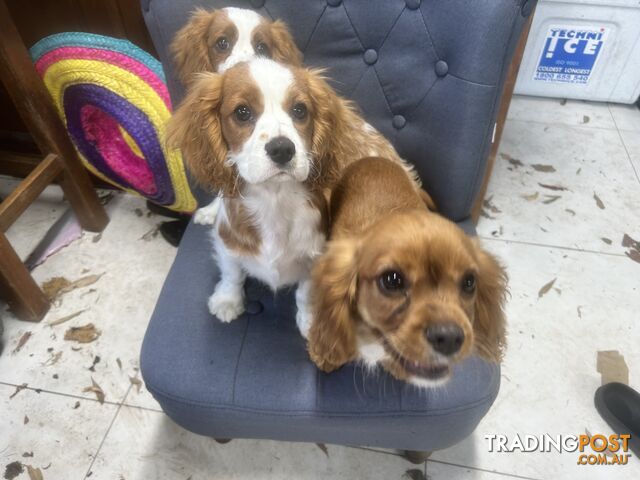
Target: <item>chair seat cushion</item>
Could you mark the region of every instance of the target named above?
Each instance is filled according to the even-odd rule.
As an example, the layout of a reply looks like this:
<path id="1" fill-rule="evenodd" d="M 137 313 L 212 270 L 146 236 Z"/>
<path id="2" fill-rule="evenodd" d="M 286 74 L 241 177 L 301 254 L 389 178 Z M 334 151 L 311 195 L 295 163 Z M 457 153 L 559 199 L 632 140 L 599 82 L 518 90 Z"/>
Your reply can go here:
<path id="1" fill-rule="evenodd" d="M 425 390 L 397 381 L 382 371 L 367 372 L 360 365 L 350 364 L 331 374 L 320 373 L 308 358 L 304 342 L 295 325 L 294 289 L 274 293 L 252 279 L 246 284 L 247 312 L 229 324 L 221 323 L 207 311 L 207 298 L 213 291 L 218 275 L 212 256 L 208 228 L 191 223 L 184 236 L 149 325 L 142 349 L 141 368 L 147 387 L 167 414 L 178 424 L 193 432 L 218 438 L 267 438 L 279 440 L 318 442 L 416 450 L 435 450 L 448 447 L 470 434 L 488 410 L 499 392 L 500 368 L 473 356 L 456 367 L 448 384 L 443 388 Z"/>

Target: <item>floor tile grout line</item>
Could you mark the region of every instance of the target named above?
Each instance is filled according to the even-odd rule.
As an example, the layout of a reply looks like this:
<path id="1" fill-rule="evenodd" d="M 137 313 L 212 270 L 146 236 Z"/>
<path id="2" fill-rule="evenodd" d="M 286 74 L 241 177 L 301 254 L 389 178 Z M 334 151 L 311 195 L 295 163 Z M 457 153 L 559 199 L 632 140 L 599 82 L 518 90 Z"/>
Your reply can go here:
<path id="1" fill-rule="evenodd" d="M 105 442 L 107 437 L 111 430 L 122 408 L 127 397 L 133 386 L 130 384 L 121 402 L 119 403 L 115 413 L 100 443 L 84 476 L 83 475 L 83 480 L 86 480 L 91 472 L 97 458 Z"/>
<path id="2" fill-rule="evenodd" d="M 583 249 L 558 245 L 537 243 L 519 240 L 499 238 L 478 235 L 478 238 L 483 240 L 496 241 L 506 243 L 512 243 L 539 247 L 544 248 L 553 248 L 555 249 L 572 251 L 582 253 L 587 253 L 622 258 L 627 258 L 623 253 L 618 253 L 604 252 L 595 250 Z"/>
<path id="3" fill-rule="evenodd" d="M 627 155 L 628 160 L 635 174 L 637 180 L 640 185 L 640 176 L 631 158 L 631 156 L 623 137 L 621 132 L 614 117 L 609 104 L 606 104 L 612 117 L 619 137 L 625 151 Z M 640 115 L 640 110 L 638 112 Z"/>
<path id="4" fill-rule="evenodd" d="M 22 384 L 16 384 L 8 382 L 0 381 L 0 385 L 3 385 L 12 387 L 21 388 L 21 390 L 27 390 L 34 391 L 37 393 L 44 393 L 49 394 L 82 400 L 93 402 L 100 403 L 98 399 L 72 394 L 61 392 L 54 391 L 36 387 L 28 386 L 22 387 Z M 120 401 L 116 402 L 114 401 L 104 400 L 101 404 L 116 406 L 120 405 Z"/>
<path id="5" fill-rule="evenodd" d="M 497 475 L 499 475 L 511 478 L 515 478 L 525 480 L 542 480 L 537 478 L 497 471 L 476 467 L 438 460 L 427 459 L 426 463 L 432 462 L 451 466 L 460 468 L 464 468 L 472 470 L 480 471 Z"/>
<path id="6" fill-rule="evenodd" d="M 599 130 L 612 132 L 616 132 L 617 128 L 613 127 L 613 128 L 591 126 L 587 126 L 584 124 L 571 124 L 559 122 L 548 122 L 533 120 L 528 120 L 511 117 L 507 117 L 507 122 L 516 121 L 514 122 L 531 123 L 538 125 L 553 126 L 559 126 L 571 128 L 577 128 L 587 130 Z"/>

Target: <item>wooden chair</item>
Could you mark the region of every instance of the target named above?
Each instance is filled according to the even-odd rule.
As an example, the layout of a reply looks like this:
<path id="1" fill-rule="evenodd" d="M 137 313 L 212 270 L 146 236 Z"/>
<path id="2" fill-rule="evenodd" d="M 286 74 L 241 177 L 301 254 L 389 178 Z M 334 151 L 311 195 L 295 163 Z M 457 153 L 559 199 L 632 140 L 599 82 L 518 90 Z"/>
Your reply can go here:
<path id="1" fill-rule="evenodd" d="M 8 241 L 4 233 L 20 215 L 39 195 L 46 186 L 55 181 L 59 183 L 82 227 L 91 231 L 102 231 L 108 222 L 108 218 L 94 190 L 88 175 L 81 162 L 51 99 L 31 60 L 28 52 L 12 20 L 4 0 L 0 0 L 0 78 L 38 147 L 45 157 L 6 199 L 0 203 L 0 297 L 8 301 L 10 307 L 19 318 L 30 321 L 40 321 L 49 309 L 49 301 L 32 277 Z M 0 165 L 3 160 L 0 151 Z"/>

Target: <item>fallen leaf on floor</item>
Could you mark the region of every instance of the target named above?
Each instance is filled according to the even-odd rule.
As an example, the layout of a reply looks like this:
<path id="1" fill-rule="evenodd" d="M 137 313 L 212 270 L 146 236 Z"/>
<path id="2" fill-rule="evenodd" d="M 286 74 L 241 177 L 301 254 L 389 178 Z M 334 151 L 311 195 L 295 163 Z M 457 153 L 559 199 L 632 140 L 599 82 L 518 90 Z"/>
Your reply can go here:
<path id="1" fill-rule="evenodd" d="M 74 403 L 73 409 L 78 409 L 80 406 L 81 405 L 79 401 L 76 401 L 75 405 Z"/>
<path id="2" fill-rule="evenodd" d="M 101 359 L 100 356 L 96 355 L 93 360 L 92 365 L 87 369 L 93 372 L 95 372 L 95 366 L 99 363 Z"/>
<path id="3" fill-rule="evenodd" d="M 54 365 L 59 361 L 63 354 L 63 351 L 59 351 L 55 353 L 52 353 L 51 351 L 49 359 L 48 359 L 41 365 L 46 366 L 50 366 Z"/>
<path id="4" fill-rule="evenodd" d="M 586 124 L 589 123 L 590 119 L 590 117 L 586 115 L 584 115 L 582 119 L 582 124 Z"/>
<path id="5" fill-rule="evenodd" d="M 4 475 L 4 479 L 8 480 L 12 480 L 19 476 L 19 475 L 23 473 L 24 469 L 22 465 L 19 461 L 15 461 L 6 465 Z"/>
<path id="6" fill-rule="evenodd" d="M 601 237 L 601 240 L 605 243 L 609 245 L 613 244 L 612 243 L 612 240 L 608 238 L 605 237 Z"/>
<path id="7" fill-rule="evenodd" d="M 593 197 L 596 202 L 596 205 L 601 209 L 605 209 L 605 205 L 595 192 L 594 191 Z"/>
<path id="8" fill-rule="evenodd" d="M 23 383 L 23 384 L 16 386 L 16 390 L 14 392 L 9 398 L 9 399 L 13 399 L 16 395 L 26 388 L 27 388 L 28 384 L 27 383 Z"/>
<path id="9" fill-rule="evenodd" d="M 629 379 L 629 371 L 623 355 L 618 350 L 610 350 L 606 351 L 597 351 L 597 370 L 601 375 L 601 384 L 604 385 L 613 382 L 619 382 L 628 385 Z"/>
<path id="10" fill-rule="evenodd" d="M 576 214 L 576 212 L 574 210 L 570 209 L 565 209 L 565 211 L 573 216 L 577 215 Z"/>
<path id="11" fill-rule="evenodd" d="M 102 237 L 102 233 L 97 233 L 99 234 L 94 235 L 92 239 L 92 243 L 96 243 L 100 241 Z"/>
<path id="12" fill-rule="evenodd" d="M 92 322 L 88 324 L 83 326 L 77 327 L 71 327 L 65 332 L 64 339 L 68 341 L 75 341 L 79 343 L 89 343 L 95 341 L 101 334 L 100 330 L 96 329 Z"/>
<path id="13" fill-rule="evenodd" d="M 627 234 L 625 233 L 623 236 L 622 242 L 622 246 L 624 247 L 631 248 L 638 250 L 640 250 L 640 242 L 634 239 Z"/>
<path id="14" fill-rule="evenodd" d="M 640 252 L 636 250 L 631 250 L 627 252 L 625 252 L 626 256 L 630 258 L 632 260 L 638 263 L 640 263 Z"/>
<path id="15" fill-rule="evenodd" d="M 94 284 L 100 279 L 103 274 L 94 274 L 82 277 L 74 281 L 70 281 L 64 277 L 54 277 L 43 283 L 42 290 L 50 301 L 54 301 L 62 295 L 76 289 L 82 288 Z"/>
<path id="16" fill-rule="evenodd" d="M 116 362 L 120 370 L 122 370 L 122 363 L 120 359 L 121 358 L 116 358 Z"/>
<path id="17" fill-rule="evenodd" d="M 408 469 L 410 470 L 406 470 L 402 477 L 405 478 L 412 480 L 428 480 L 425 476 L 423 471 L 419 469 Z"/>
<path id="18" fill-rule="evenodd" d="M 492 203 L 492 200 L 493 196 L 491 196 L 483 201 L 483 203 L 484 207 L 488 208 L 492 213 L 501 213 L 501 210 Z"/>
<path id="19" fill-rule="evenodd" d="M 91 378 L 92 382 L 92 385 L 84 388 L 82 392 L 91 392 L 95 394 L 99 402 L 99 403 L 103 404 L 105 399 L 105 395 L 104 392 L 101 387 L 97 384 L 93 378 Z M 79 403 L 78 401 L 78 405 L 79 407 Z M 73 407 L 76 408 L 78 407 Z"/>
<path id="20" fill-rule="evenodd" d="M 18 353 L 31 337 L 32 336 L 32 332 L 31 331 L 27 331 L 22 335 L 12 353 Z"/>
<path id="21" fill-rule="evenodd" d="M 159 232 L 159 225 L 155 225 L 152 229 L 145 233 L 140 239 L 144 241 L 150 241 L 158 236 Z"/>
<path id="22" fill-rule="evenodd" d="M 47 324 L 50 326 L 56 326 L 66 322 L 74 318 L 75 318 L 86 311 L 86 309 L 84 309 L 74 313 L 64 316 L 58 319 L 52 321 Z"/>
<path id="23" fill-rule="evenodd" d="M 32 458 L 34 456 L 33 451 L 29 452 L 24 452 L 22 455 L 23 458 Z"/>
<path id="24" fill-rule="evenodd" d="M 135 377 L 129 376 L 130 383 L 134 386 L 136 387 L 137 394 L 138 392 L 139 394 L 142 386 L 142 382 L 136 375 Z"/>
<path id="25" fill-rule="evenodd" d="M 521 161 L 515 158 L 514 158 L 508 154 L 504 153 L 500 153 L 501 158 L 508 161 L 510 164 L 516 168 L 520 167 L 524 165 Z"/>
<path id="26" fill-rule="evenodd" d="M 582 306 L 577 306 L 577 313 L 579 318 L 582 319 Z"/>
<path id="27" fill-rule="evenodd" d="M 567 100 L 568 99 L 565 98 L 561 99 L 559 103 L 560 103 L 561 107 L 562 106 L 566 105 L 567 101 Z"/>
<path id="28" fill-rule="evenodd" d="M 539 196 L 539 192 L 535 192 L 535 193 L 528 195 L 521 195 L 524 199 L 531 202 L 531 201 L 535 201 Z"/>
<path id="29" fill-rule="evenodd" d="M 547 294 L 553 286 L 557 279 L 558 278 L 554 278 L 554 279 L 545 284 L 543 287 L 541 287 L 538 293 L 538 298 L 540 298 Z"/>
<path id="30" fill-rule="evenodd" d="M 40 469 L 27 465 L 27 471 L 31 480 L 43 480 L 44 478 L 42 473 Z"/>
<path id="31" fill-rule="evenodd" d="M 495 217 L 490 216 L 484 208 L 482 208 L 480 212 L 480 215 L 483 217 L 490 219 L 495 219 Z"/>
<path id="32" fill-rule="evenodd" d="M 29 421 L 30 421 L 28 416 L 26 415 L 25 415 L 23 420 L 23 424 L 25 425 L 29 423 Z"/>
<path id="33" fill-rule="evenodd" d="M 556 172 L 556 170 L 552 165 L 540 164 L 532 164 L 531 167 L 535 170 L 539 172 L 548 173 Z"/>
<path id="34" fill-rule="evenodd" d="M 316 446 L 327 456 L 325 457 L 329 457 L 328 449 L 324 443 L 316 443 Z"/>
<path id="35" fill-rule="evenodd" d="M 537 184 L 543 188 L 555 191 L 566 191 L 570 190 L 568 188 L 561 185 L 555 185 L 539 183 Z"/>
<path id="36" fill-rule="evenodd" d="M 558 199 L 562 197 L 559 195 L 545 195 L 546 198 L 547 199 L 542 201 L 543 204 L 550 204 L 558 200 Z"/>

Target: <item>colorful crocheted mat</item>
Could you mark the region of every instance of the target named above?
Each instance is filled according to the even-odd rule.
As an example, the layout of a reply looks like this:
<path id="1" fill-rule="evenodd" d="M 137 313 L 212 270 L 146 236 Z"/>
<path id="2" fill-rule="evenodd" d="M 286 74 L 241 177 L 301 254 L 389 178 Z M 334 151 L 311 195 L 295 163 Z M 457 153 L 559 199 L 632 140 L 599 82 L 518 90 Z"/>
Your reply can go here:
<path id="1" fill-rule="evenodd" d="M 189 187 L 182 158 L 178 151 L 165 149 L 164 127 L 171 115 L 171 102 L 160 62 L 128 41 L 88 33 L 70 32 L 50 36 L 41 40 L 30 49 L 31 56 L 51 95 L 78 151 L 87 168 L 98 177 L 130 192 L 137 193 L 158 204 L 177 211 L 192 212 L 196 207 L 196 202 Z"/>

